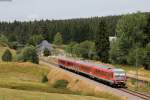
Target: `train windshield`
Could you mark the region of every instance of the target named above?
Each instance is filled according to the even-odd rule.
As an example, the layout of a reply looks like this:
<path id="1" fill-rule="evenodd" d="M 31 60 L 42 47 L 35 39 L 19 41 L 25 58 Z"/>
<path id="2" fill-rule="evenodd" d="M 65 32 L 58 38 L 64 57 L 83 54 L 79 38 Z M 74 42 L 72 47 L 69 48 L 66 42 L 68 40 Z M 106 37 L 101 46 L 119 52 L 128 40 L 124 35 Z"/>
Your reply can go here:
<path id="1" fill-rule="evenodd" d="M 115 71 L 114 74 L 116 79 L 119 80 L 124 80 L 124 79 L 126 75 L 127 74 L 123 71 Z"/>

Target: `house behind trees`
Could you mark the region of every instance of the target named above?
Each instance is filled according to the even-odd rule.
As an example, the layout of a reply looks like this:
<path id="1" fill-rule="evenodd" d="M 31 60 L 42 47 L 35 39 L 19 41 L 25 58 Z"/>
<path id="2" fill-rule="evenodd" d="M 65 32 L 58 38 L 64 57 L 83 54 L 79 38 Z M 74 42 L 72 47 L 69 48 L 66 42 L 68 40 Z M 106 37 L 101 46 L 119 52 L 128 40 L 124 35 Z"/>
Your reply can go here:
<path id="1" fill-rule="evenodd" d="M 37 51 L 39 56 L 43 56 L 44 50 L 46 49 L 50 51 L 51 52 L 52 51 L 52 47 L 50 43 L 46 40 L 44 40 L 38 45 L 37 46 Z"/>

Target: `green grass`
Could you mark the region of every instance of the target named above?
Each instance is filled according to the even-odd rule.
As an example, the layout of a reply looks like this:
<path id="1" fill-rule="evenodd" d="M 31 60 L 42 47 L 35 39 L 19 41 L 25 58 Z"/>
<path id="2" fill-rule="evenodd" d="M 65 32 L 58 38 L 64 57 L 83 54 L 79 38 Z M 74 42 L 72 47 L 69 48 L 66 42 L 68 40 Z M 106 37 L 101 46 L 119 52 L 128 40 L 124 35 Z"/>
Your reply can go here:
<path id="1" fill-rule="evenodd" d="M 67 89 L 65 89 L 55 88 L 48 84 L 33 82 L 29 82 L 15 81 L 10 80 L 12 81 L 7 81 L 6 83 L 6 80 L 1 80 L 0 83 L 0 87 L 5 88 L 13 89 L 20 90 L 36 91 L 40 92 L 53 93 L 68 94 L 74 94 L 74 92 L 72 92 Z"/>
<path id="2" fill-rule="evenodd" d="M 22 90 L 39 91 L 43 92 L 60 93 L 74 93 L 66 89 L 61 89 L 57 88 L 57 89 L 52 86 L 51 86 L 45 81 L 43 83 L 43 78 L 45 79 L 45 75 L 46 77 L 50 70 L 44 67 L 43 69 L 41 66 L 42 65 L 38 65 L 30 63 L 17 63 L 15 62 L 11 63 L 1 62 L 0 65 L 0 87 L 14 89 Z"/>
<path id="3" fill-rule="evenodd" d="M 0 80 L 4 80 L 5 79 L 9 80 L 13 80 L 17 81 L 18 80 L 22 81 L 41 82 L 43 77 L 48 74 L 49 70 L 44 68 L 40 67 L 40 65 L 38 65 L 30 63 L 25 63 L 9 62 L 0 62 Z"/>
<path id="4" fill-rule="evenodd" d="M 137 86 L 137 80 L 133 79 L 128 79 L 127 83 L 127 87 L 132 90 L 133 90 L 146 93 L 149 94 L 150 94 L 150 84 L 148 83 L 138 82 L 138 89 Z"/>
<path id="5" fill-rule="evenodd" d="M 35 92 L 28 91 L 16 90 L 1 88 L 0 89 L 0 100 L 103 100 L 105 99 L 95 98 L 97 97 L 85 96 L 71 95 L 65 94 L 49 93 Z"/>

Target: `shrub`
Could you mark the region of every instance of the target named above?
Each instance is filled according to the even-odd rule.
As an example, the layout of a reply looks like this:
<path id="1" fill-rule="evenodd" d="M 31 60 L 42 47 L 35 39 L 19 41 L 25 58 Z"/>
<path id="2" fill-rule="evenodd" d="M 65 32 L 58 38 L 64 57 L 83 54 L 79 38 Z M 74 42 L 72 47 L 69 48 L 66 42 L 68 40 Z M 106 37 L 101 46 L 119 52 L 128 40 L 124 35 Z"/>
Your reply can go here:
<path id="1" fill-rule="evenodd" d="M 69 82 L 66 80 L 58 80 L 54 83 L 53 87 L 56 88 L 66 88 Z"/>
<path id="2" fill-rule="evenodd" d="M 48 80 L 47 75 L 44 75 L 42 79 L 43 84 L 44 83 L 48 82 Z"/>
<path id="3" fill-rule="evenodd" d="M 12 61 L 12 55 L 9 49 L 7 49 L 2 56 L 2 60 L 5 61 Z"/>
<path id="4" fill-rule="evenodd" d="M 37 52 L 35 48 L 36 47 L 30 46 L 28 46 L 24 48 L 18 56 L 18 60 L 20 61 L 27 62 L 27 61 L 38 64 L 39 62 L 39 58 L 37 54 Z"/>

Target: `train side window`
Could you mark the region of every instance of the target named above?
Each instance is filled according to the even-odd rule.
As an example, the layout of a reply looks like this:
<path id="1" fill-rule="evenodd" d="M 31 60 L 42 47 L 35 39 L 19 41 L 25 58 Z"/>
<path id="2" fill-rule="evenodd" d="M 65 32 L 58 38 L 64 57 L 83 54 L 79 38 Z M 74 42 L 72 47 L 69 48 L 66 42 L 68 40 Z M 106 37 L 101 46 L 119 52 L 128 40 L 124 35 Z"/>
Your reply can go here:
<path id="1" fill-rule="evenodd" d="M 96 73 L 99 74 L 99 70 L 96 70 Z"/>
<path id="2" fill-rule="evenodd" d="M 111 78 L 111 73 L 108 73 L 108 78 Z"/>
<path id="3" fill-rule="evenodd" d="M 82 66 L 83 69 L 87 71 L 90 69 L 90 68 L 86 66 Z"/>
<path id="4" fill-rule="evenodd" d="M 111 73 L 109 73 L 109 78 L 111 78 Z"/>
<path id="5" fill-rule="evenodd" d="M 105 76 L 106 75 L 104 71 L 103 72 L 103 76 Z"/>
<path id="6" fill-rule="evenodd" d="M 103 71 L 101 71 L 101 75 L 103 76 Z"/>
<path id="7" fill-rule="evenodd" d="M 113 78 L 113 76 L 111 72 L 110 74 L 110 78 Z"/>
<path id="8" fill-rule="evenodd" d="M 100 71 L 100 74 L 103 75 L 103 73 L 104 72 Z"/>
<path id="9" fill-rule="evenodd" d="M 96 74 L 101 75 L 101 70 L 96 69 Z"/>

